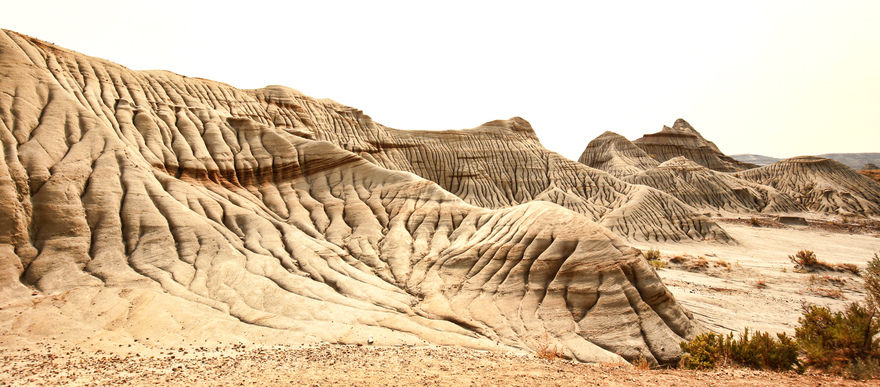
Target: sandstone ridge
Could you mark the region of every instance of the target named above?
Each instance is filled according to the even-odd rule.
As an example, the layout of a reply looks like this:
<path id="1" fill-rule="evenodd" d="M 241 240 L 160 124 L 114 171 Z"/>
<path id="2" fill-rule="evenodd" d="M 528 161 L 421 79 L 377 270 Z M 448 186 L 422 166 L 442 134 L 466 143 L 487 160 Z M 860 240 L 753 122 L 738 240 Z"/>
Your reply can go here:
<path id="1" fill-rule="evenodd" d="M 633 142 L 612 132 L 606 132 L 590 142 L 579 160 L 583 164 L 606 171 L 629 183 L 649 186 L 672 195 L 699 210 L 717 214 L 750 214 L 759 213 L 782 214 L 786 213 L 870 217 L 879 216 L 880 185 L 840 162 L 819 157 L 805 156 L 778 161 L 767 166 L 759 167 L 740 162 L 732 162 L 684 120 L 679 119 L 672 128 L 666 127 L 659 133 L 647 136 Z"/>
<path id="2" fill-rule="evenodd" d="M 675 121 L 672 127 L 664 126 L 660 132 L 646 135 L 632 142 L 660 162 L 666 161 L 675 157 L 682 156 L 710 169 L 723 172 L 732 172 L 755 167 L 756 165 L 740 162 L 722 153 L 714 143 L 707 140 L 686 121 L 680 118 Z"/>
<path id="3" fill-rule="evenodd" d="M 159 71 L 138 72 L 9 31 L 0 32 L 0 295 L 3 312 L 24 304 L 24 312 L 0 323 L 0 336 L 17 340 L 63 335 L 73 341 L 94 338 L 167 344 L 208 340 L 239 340 L 263 343 L 364 343 L 370 336 L 383 345 L 460 345 L 473 348 L 531 350 L 544 343 L 557 346 L 570 358 L 590 362 L 642 356 L 655 363 L 675 362 L 680 354 L 677 343 L 698 331 L 691 316 L 679 305 L 644 258 L 620 236 L 646 240 L 727 239 L 726 233 L 690 206 L 658 190 L 621 181 L 607 173 L 573 162 L 543 148 L 525 119 L 492 121 L 472 130 L 437 132 L 401 131 L 383 127 L 358 110 L 327 100 L 315 100 L 284 86 L 242 91 L 221 83 Z"/>

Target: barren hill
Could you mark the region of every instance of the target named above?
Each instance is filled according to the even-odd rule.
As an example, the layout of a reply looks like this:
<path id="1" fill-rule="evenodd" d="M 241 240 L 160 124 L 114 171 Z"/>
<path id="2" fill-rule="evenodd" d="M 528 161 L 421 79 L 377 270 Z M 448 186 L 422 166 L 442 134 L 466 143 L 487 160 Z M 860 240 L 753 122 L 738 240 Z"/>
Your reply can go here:
<path id="1" fill-rule="evenodd" d="M 880 153 L 831 153 L 816 155 L 819 157 L 830 159 L 840 162 L 852 168 L 857 170 L 861 169 L 864 165 L 869 163 L 880 164 Z"/>
<path id="2" fill-rule="evenodd" d="M 642 240 L 727 239 L 728 234 L 688 205 L 656 189 L 626 183 L 604 172 L 565 159 L 543 148 L 528 123 L 519 118 L 491 122 L 471 130 L 440 132 L 401 131 L 383 127 L 358 110 L 278 86 L 242 91 L 221 83 L 158 71 L 138 72 L 9 31 L 0 34 L 0 263 L 0 303 L 31 306 L 0 325 L 0 333 L 8 340 L 48 337 L 98 337 L 112 341 L 169 344 L 207 340 L 283 343 L 311 342 L 364 343 L 371 336 L 380 344 L 451 344 L 477 348 L 534 349 L 542 343 L 559 346 L 567 356 L 585 362 L 642 356 L 659 363 L 674 362 L 679 355 L 678 342 L 700 329 L 664 286 L 652 267 L 621 236 Z"/>
<path id="3" fill-rule="evenodd" d="M 664 126 L 660 132 L 645 135 L 633 141 L 634 144 L 659 161 L 663 162 L 676 157 L 682 156 L 710 169 L 723 172 L 733 172 L 757 166 L 740 162 L 722 153 L 714 143 L 705 139 L 685 119 L 677 119 L 672 127 Z"/>
<path id="4" fill-rule="evenodd" d="M 650 186 L 672 194 L 683 201 L 699 209 L 715 211 L 725 211 L 737 213 L 764 212 L 779 213 L 802 212 L 806 209 L 797 201 L 769 186 L 751 182 L 730 174 L 714 171 L 680 156 L 669 160 L 656 167 L 624 178 L 627 182 Z"/>
<path id="5" fill-rule="evenodd" d="M 660 163 L 640 148 L 622 136 L 613 132 L 607 131 L 590 142 L 578 160 L 582 164 L 608 172 L 616 177 L 621 178 L 639 173 L 657 167 Z"/>
<path id="6" fill-rule="evenodd" d="M 765 166 L 771 164 L 775 162 L 780 161 L 780 159 L 773 157 L 761 155 L 753 154 L 738 154 L 729 156 L 741 162 L 752 164 L 759 166 Z"/>
<path id="7" fill-rule="evenodd" d="M 725 212 L 735 214 L 762 213 L 799 213 L 811 211 L 821 215 L 877 216 L 880 203 L 880 185 L 838 161 L 810 156 L 798 157 L 780 161 L 767 166 L 738 171 L 748 165 L 744 163 L 729 163 L 729 158 L 720 153 L 712 142 L 707 140 L 683 120 L 678 119 L 673 128 L 666 127 L 659 133 L 641 138 L 633 142 L 612 132 L 606 132 L 589 143 L 579 160 L 583 164 L 606 171 L 629 183 L 649 186 L 665 192 L 702 211 L 713 213 Z M 661 164 L 656 162 L 655 155 L 648 155 L 651 150 L 663 153 L 661 159 L 670 157 Z M 684 156 L 672 156 L 681 152 L 703 162 L 694 161 Z"/>
<path id="8" fill-rule="evenodd" d="M 755 182 L 771 186 L 797 200 L 809 210 L 827 214 L 856 214 L 866 216 L 880 216 L 880 184 L 837 161 L 813 156 L 802 156 L 783 160 L 767 166 L 740 172 L 741 178 Z"/>

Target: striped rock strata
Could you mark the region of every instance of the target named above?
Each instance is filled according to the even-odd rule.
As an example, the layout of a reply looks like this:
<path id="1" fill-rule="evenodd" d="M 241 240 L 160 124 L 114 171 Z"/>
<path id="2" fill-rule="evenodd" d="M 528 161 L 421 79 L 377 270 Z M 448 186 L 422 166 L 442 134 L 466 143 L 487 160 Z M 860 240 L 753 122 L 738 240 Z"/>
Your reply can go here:
<path id="1" fill-rule="evenodd" d="M 677 119 L 672 127 L 664 126 L 660 132 L 646 135 L 632 142 L 656 160 L 663 162 L 676 157 L 682 156 L 710 169 L 723 172 L 733 172 L 756 167 L 756 165 L 740 162 L 722 153 L 714 143 L 705 139 L 684 119 Z"/>
<path id="2" fill-rule="evenodd" d="M 606 171 L 629 183 L 649 186 L 665 192 L 702 211 L 740 213 L 799 213 L 811 211 L 827 215 L 838 214 L 868 216 L 877 216 L 880 203 L 880 188 L 875 181 L 839 162 L 819 157 L 805 156 L 779 161 L 767 166 L 735 172 L 722 172 L 718 170 L 734 170 L 747 164 L 727 164 L 715 145 L 705 139 L 683 120 L 678 120 L 673 128 L 664 127 L 663 136 L 653 136 L 650 141 L 653 145 L 643 149 L 645 142 L 643 137 L 641 143 L 629 142 L 626 138 L 608 131 L 590 142 L 579 160 L 583 164 Z M 647 151 L 667 148 L 672 149 L 691 149 L 687 153 L 703 161 L 702 163 L 680 156 L 673 157 L 660 164 Z M 691 146 L 680 146 L 689 141 Z"/>
<path id="3" fill-rule="evenodd" d="M 660 162 L 650 156 L 643 150 L 624 137 L 614 132 L 607 131 L 590 142 L 580 157 L 578 162 L 591 167 L 608 172 L 618 178 L 622 178 L 643 172 L 659 166 Z"/>
<path id="4" fill-rule="evenodd" d="M 801 156 L 783 160 L 764 167 L 738 173 L 743 179 L 770 186 L 800 202 L 808 210 L 826 214 L 834 214 L 872 216 L 880 216 L 880 184 L 837 161 L 813 156 Z"/>
<path id="5" fill-rule="evenodd" d="M 27 303 L 32 291 L 53 301 L 32 308 L 56 308 L 50 323 L 19 317 L 0 322 L 0 334 L 40 328 L 48 336 L 76 330 L 51 321 L 86 324 L 121 337 L 146 339 L 144 332 L 178 332 L 188 341 L 211 333 L 235 337 L 254 326 L 290 342 L 361 343 L 371 334 L 381 344 L 450 344 L 481 348 L 535 349 L 543 338 L 581 362 L 643 357 L 661 363 L 674 362 L 680 354 L 677 342 L 693 336 L 697 328 L 642 256 L 618 235 L 651 239 L 726 237 L 722 230 L 673 197 L 648 187 L 632 185 L 544 150 L 525 120 L 496 121 L 472 130 L 435 133 L 397 131 L 380 126 L 356 110 L 328 101 L 317 101 L 285 87 L 241 91 L 224 84 L 160 71 L 137 72 L 9 31 L 1 31 L 0 42 L 0 303 Z"/>
<path id="6" fill-rule="evenodd" d="M 665 162 L 654 168 L 622 178 L 627 182 L 651 186 L 668 193 L 697 208 L 715 211 L 724 211 L 736 213 L 764 212 L 777 213 L 802 212 L 806 210 L 799 202 L 769 186 L 755 183 L 738 177 L 732 174 L 714 171 L 682 157 L 676 157 Z"/>

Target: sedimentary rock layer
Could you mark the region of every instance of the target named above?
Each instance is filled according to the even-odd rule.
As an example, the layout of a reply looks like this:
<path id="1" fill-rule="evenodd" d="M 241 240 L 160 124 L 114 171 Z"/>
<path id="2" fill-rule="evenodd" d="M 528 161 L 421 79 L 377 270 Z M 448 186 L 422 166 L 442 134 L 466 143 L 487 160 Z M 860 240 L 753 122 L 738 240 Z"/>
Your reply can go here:
<path id="1" fill-rule="evenodd" d="M 582 164 L 610 173 L 616 177 L 621 178 L 639 173 L 657 167 L 660 163 L 624 137 L 614 132 L 607 131 L 590 142 L 578 160 Z"/>
<path id="2" fill-rule="evenodd" d="M 671 128 L 664 125 L 660 132 L 646 135 L 632 142 L 656 160 L 663 162 L 676 157 L 682 156 L 710 169 L 723 172 L 733 172 L 756 167 L 756 165 L 740 162 L 722 153 L 714 143 L 705 139 L 687 122 L 683 119 L 678 119 Z"/>
<path id="3" fill-rule="evenodd" d="M 813 156 L 802 156 L 783 160 L 767 166 L 738 173 L 743 179 L 770 186 L 798 201 L 809 210 L 827 214 L 857 214 L 865 216 L 880 216 L 880 184 L 837 161 Z"/>
<path id="4" fill-rule="evenodd" d="M 387 344 L 453 344 L 481 348 L 497 347 L 534 348 L 543 337 L 577 360 L 595 361 L 642 356 L 661 363 L 676 361 L 679 341 L 692 336 L 696 328 L 639 252 L 594 219 L 621 235 L 650 239 L 726 237 L 722 230 L 673 197 L 648 187 L 634 186 L 544 150 L 524 119 L 493 122 L 473 130 L 436 133 L 396 131 L 377 125 L 360 112 L 329 101 L 317 101 L 282 86 L 244 92 L 218 82 L 183 77 L 163 71 L 135 72 L 110 62 L 88 57 L 10 31 L 1 31 L 0 50 L 0 300 L 40 293 L 61 294 L 86 287 L 169 293 L 176 304 L 211 309 L 245 324 L 295 333 L 295 337 L 343 343 L 363 342 L 369 334 Z M 125 332 L 130 307 L 104 329 Z M 76 309 L 89 309 L 89 300 L 72 297 Z M 149 308 L 138 316 L 163 312 Z"/>
<path id="5" fill-rule="evenodd" d="M 712 142 L 706 140 L 684 120 L 678 119 L 673 128 L 664 127 L 663 131 L 632 142 L 614 133 L 607 132 L 593 140 L 585 150 L 580 159 L 583 164 L 606 171 L 629 183 L 649 186 L 669 194 L 701 211 L 744 213 L 785 213 L 813 211 L 825 214 L 840 214 L 877 216 L 880 198 L 877 184 L 843 164 L 832 160 L 810 156 L 799 157 L 780 161 L 768 166 L 733 172 L 748 165 L 744 163 L 731 163 Z M 670 158 L 658 166 L 651 151 L 657 151 L 661 159 Z"/>
<path id="6" fill-rule="evenodd" d="M 385 168 L 410 172 L 432 181 L 471 204 L 487 208 L 502 208 L 536 200 L 552 202 L 587 216 L 620 235 L 637 240 L 659 240 L 706 239 L 726 241 L 730 238 L 716 225 L 673 197 L 647 187 L 628 184 L 602 171 L 586 167 L 545 149 L 528 122 L 518 117 L 507 120 L 496 120 L 468 130 L 429 131 L 406 131 L 383 127 L 359 110 L 327 101 L 313 100 L 289 88 L 270 87 L 254 91 L 258 102 L 249 111 L 266 110 L 270 112 L 265 118 L 255 114 L 253 118 L 285 128 L 290 127 L 299 132 L 306 131 L 316 138 L 337 144 Z"/>
<path id="7" fill-rule="evenodd" d="M 802 212 L 806 210 L 802 205 L 787 195 L 782 194 L 770 186 L 759 184 L 739 178 L 732 174 L 714 171 L 693 162 L 683 157 L 676 157 L 665 162 L 654 168 L 622 178 L 627 182 L 650 186 L 668 193 L 696 208 L 715 211 L 725 211 L 737 213 L 764 212 L 778 213 L 793 212 Z"/>

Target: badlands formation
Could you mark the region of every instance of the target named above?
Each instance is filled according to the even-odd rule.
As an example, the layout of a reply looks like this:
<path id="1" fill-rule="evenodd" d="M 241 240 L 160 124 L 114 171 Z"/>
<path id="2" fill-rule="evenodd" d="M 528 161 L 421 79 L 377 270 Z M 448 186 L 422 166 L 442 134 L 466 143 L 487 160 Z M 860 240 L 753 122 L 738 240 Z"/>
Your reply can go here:
<path id="1" fill-rule="evenodd" d="M 672 128 L 666 126 L 658 133 L 646 135 L 632 142 L 614 132 L 606 132 L 589 143 L 579 160 L 582 164 L 608 172 L 629 183 L 649 186 L 667 193 L 698 209 L 715 213 L 805 213 L 866 217 L 880 217 L 880 186 L 874 181 L 840 162 L 815 156 L 802 156 L 785 159 L 763 167 L 734 160 L 720 151 L 714 143 L 706 140 L 686 121 L 678 119 Z"/>
<path id="2" fill-rule="evenodd" d="M 225 84 L 161 71 L 135 71 L 3 29 L 0 40 L 0 343 L 23 346 L 46 340 L 93 346 L 130 345 L 140 348 L 238 342 L 264 345 L 325 343 L 395 345 L 447 345 L 527 353 L 551 345 L 578 362 L 598 362 L 643 357 L 654 363 L 675 363 L 681 354 L 677 343 L 705 330 L 722 328 L 703 302 L 684 296 L 701 317 L 695 319 L 635 246 L 733 250 L 746 245 L 712 219 L 720 214 L 798 214 L 870 218 L 880 216 L 880 185 L 840 164 L 823 159 L 795 158 L 760 168 L 730 159 L 682 119 L 659 133 L 631 142 L 609 131 L 590 143 L 579 164 L 544 148 L 528 122 L 520 118 L 492 121 L 470 130 L 408 131 L 383 127 L 361 111 L 279 86 L 243 91 Z"/>

